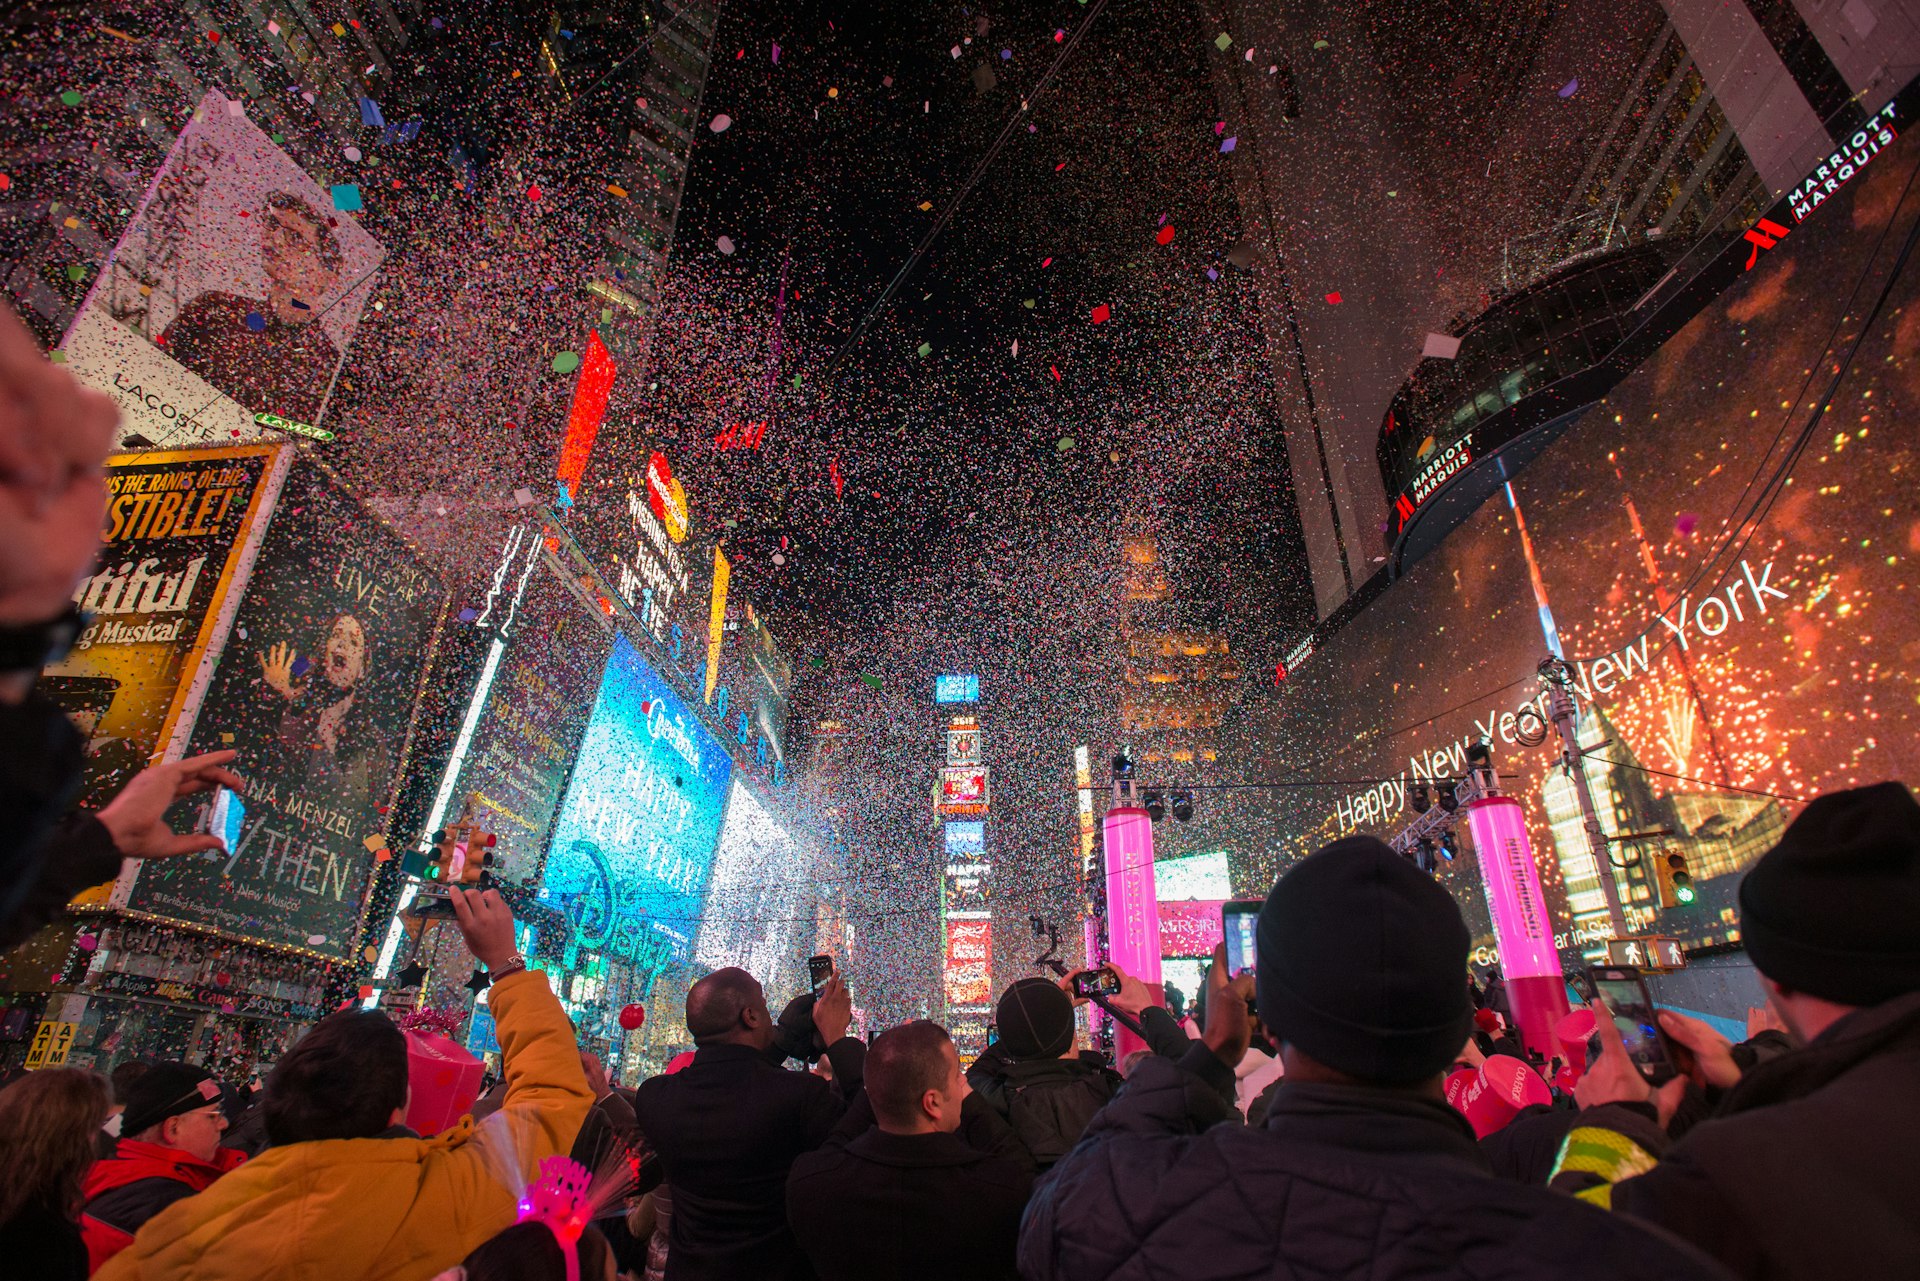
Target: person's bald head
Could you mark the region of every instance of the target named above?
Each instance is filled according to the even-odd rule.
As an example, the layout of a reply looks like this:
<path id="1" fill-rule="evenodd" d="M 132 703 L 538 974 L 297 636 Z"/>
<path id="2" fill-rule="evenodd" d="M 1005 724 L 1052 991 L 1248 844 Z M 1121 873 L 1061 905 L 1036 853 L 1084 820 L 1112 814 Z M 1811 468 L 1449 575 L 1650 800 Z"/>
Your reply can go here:
<path id="1" fill-rule="evenodd" d="M 761 986 L 749 973 L 735 966 L 713 972 L 698 981 L 689 989 L 686 1005 L 686 1025 L 697 1046 L 735 1043 L 766 1049 L 773 1041 L 773 1023 Z"/>

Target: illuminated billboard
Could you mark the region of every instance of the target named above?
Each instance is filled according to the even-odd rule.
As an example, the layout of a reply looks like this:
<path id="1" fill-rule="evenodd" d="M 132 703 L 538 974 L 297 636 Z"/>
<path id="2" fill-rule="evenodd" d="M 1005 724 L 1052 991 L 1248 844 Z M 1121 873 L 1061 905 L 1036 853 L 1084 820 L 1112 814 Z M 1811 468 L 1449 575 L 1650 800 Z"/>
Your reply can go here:
<path id="1" fill-rule="evenodd" d="M 1920 633 L 1920 599 L 1911 588 L 1920 439 L 1897 407 L 1920 401 L 1920 370 L 1903 317 L 1920 313 L 1914 280 L 1895 280 L 1880 324 L 1860 330 L 1861 309 L 1887 285 L 1890 256 L 1874 252 L 1891 225 L 1914 154 L 1859 172 L 1552 445 L 1510 485 L 1518 513 L 1504 495 L 1480 508 L 1392 587 L 1320 643 L 1312 665 L 1291 674 L 1258 736 L 1301 778 L 1386 780 L 1357 786 L 1290 787 L 1235 800 L 1249 825 L 1282 836 L 1235 880 L 1265 886 L 1293 858 L 1354 829 L 1389 835 L 1410 820 L 1417 782 L 1463 773 L 1468 746 L 1489 739 L 1507 791 L 1520 804 L 1561 960 L 1596 952 L 1610 928 L 1601 874 L 1613 876 L 1632 932 L 1673 935 L 1689 946 L 1739 941 L 1735 890 L 1744 871 L 1774 843 L 1805 797 L 1877 780 L 1920 778 L 1920 707 L 1912 638 Z M 1539 666 L 1549 617 L 1567 657 L 1581 718 L 1582 767 L 1607 834 L 1654 834 L 1619 846 L 1610 867 L 1597 866 L 1556 736 L 1541 741 Z M 1441 868 L 1491 961 L 1493 931 L 1473 856 Z M 1661 909 L 1650 867 L 1669 853 L 1684 857 L 1700 891 L 1695 904 Z M 1837 369 L 1855 338 L 1861 342 L 1828 413 L 1818 413 L 1805 371 Z M 1782 455 L 1781 435 L 1799 440 L 1790 485 L 1763 487 Z"/>
<path id="2" fill-rule="evenodd" d="M 569 412 L 567 431 L 563 439 L 557 470 L 557 481 L 563 505 L 570 505 L 576 496 L 604 417 L 617 369 L 597 330 L 590 330 Z"/>
<path id="3" fill-rule="evenodd" d="M 502 558 L 495 589 L 484 598 L 473 627 L 496 634 L 492 649 L 466 712 L 466 733 L 455 739 L 454 777 L 442 781 L 449 814 L 457 816 L 466 797 L 475 797 L 477 819 L 497 837 L 493 876 L 512 885 L 535 883 L 572 763 L 579 751 L 601 673 L 613 640 L 604 618 L 590 612 L 548 563 L 538 527 L 520 527 L 513 532 Z M 402 866 L 410 874 L 425 875 L 427 852 L 409 847 Z"/>
<path id="4" fill-rule="evenodd" d="M 100 810 L 165 745 L 173 722 L 185 705 L 256 512 L 274 445 L 117 455 L 108 460 L 105 483 L 109 498 L 99 569 L 76 588 L 75 601 L 89 619 L 70 654 L 45 668 L 37 687 L 56 702 L 86 737 L 80 806 Z M 105 888 L 82 895 L 80 902 L 104 901 Z"/>
<path id="5" fill-rule="evenodd" d="M 294 457 L 184 744 L 186 756 L 236 747 L 246 787 L 242 837 L 230 853 L 142 862 L 126 905 L 132 911 L 203 925 L 244 938 L 303 948 L 343 961 L 355 945 L 374 855 L 368 839 L 387 836 L 390 809 L 410 742 L 431 643 L 444 611 L 446 591 L 403 537 L 372 516 L 327 470 L 306 456 Z M 190 798 L 170 815 L 176 830 L 187 830 L 200 809 Z"/>
<path id="6" fill-rule="evenodd" d="M 941 771 L 939 810 L 944 815 L 977 815 L 986 813 L 989 806 L 988 768 L 982 766 L 944 767 Z"/>
<path id="7" fill-rule="evenodd" d="M 969 723 L 950 725 L 946 732 L 946 765 L 951 766 L 967 766 L 978 765 L 982 762 L 983 740 L 982 732 L 976 724 Z"/>
<path id="8" fill-rule="evenodd" d="M 752 790 L 733 780 L 694 954 L 696 964 L 710 970 L 734 965 L 749 971 L 771 993 L 795 991 L 802 983 L 801 962 L 809 949 L 813 918 L 809 903 L 812 874 L 801 848 Z"/>
<path id="9" fill-rule="evenodd" d="M 991 1001 L 990 964 L 992 952 L 992 921 L 984 918 L 950 919 L 945 922 L 945 950 L 943 978 L 946 1001 L 950 1009 L 958 1007 L 986 1007 Z"/>
<path id="10" fill-rule="evenodd" d="M 992 867 L 986 859 L 984 823 L 976 821 L 955 821 L 945 825 L 946 860 L 943 875 L 943 906 L 950 915 L 983 912 L 988 906 L 988 881 Z"/>
<path id="11" fill-rule="evenodd" d="M 70 364 L 85 381 L 107 368 L 107 389 L 127 406 L 130 396 L 111 379 L 148 379 L 125 428 L 157 445 L 253 436 L 252 413 L 268 413 L 305 423 L 318 423 L 386 251 L 342 208 L 336 192 L 320 185 L 246 116 L 243 104 L 214 91 L 201 98 L 127 228 L 69 334 Z M 196 385 L 177 378 L 182 369 L 245 408 L 240 422 L 228 405 L 185 399 Z M 142 352 L 99 324 L 103 319 L 150 350 Z"/>
<path id="12" fill-rule="evenodd" d="M 728 754 L 625 637 L 617 637 L 553 832 L 539 897 L 568 915 L 573 950 L 589 951 L 656 972 L 672 960 L 688 960 L 725 811 L 731 766 Z"/>
<path id="13" fill-rule="evenodd" d="M 940 704 L 957 704 L 978 702 L 980 695 L 979 677 L 975 675 L 938 675 L 935 681 L 935 703 Z"/>
<path id="14" fill-rule="evenodd" d="M 985 856 L 985 823 L 977 821 L 956 821 L 944 824 L 944 834 L 947 853 L 950 859 L 975 859 Z"/>

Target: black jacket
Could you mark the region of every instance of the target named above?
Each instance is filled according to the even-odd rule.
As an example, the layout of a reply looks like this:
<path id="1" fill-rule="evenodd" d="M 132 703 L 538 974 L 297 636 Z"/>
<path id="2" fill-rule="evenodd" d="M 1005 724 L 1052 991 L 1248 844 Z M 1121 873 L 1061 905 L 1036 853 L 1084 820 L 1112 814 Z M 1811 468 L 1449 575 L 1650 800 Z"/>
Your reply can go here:
<path id="1" fill-rule="evenodd" d="M 979 1095 L 971 1094 L 963 1104 L 961 1129 L 955 1134 L 895 1135 L 874 1128 L 863 1097 L 824 1148 L 796 1159 L 787 1186 L 789 1224 L 822 1281 L 893 1281 L 910 1276 L 922 1281 L 1018 1281 L 1014 1255 L 1020 1220 L 1032 1183 L 1014 1135 Z"/>
<path id="2" fill-rule="evenodd" d="M 823 1144 L 843 1117 L 847 1105 L 832 1085 L 811 1073 L 786 1071 L 749 1046 L 724 1045 L 702 1048 L 681 1072 L 646 1079 L 635 1092 L 634 1109 L 641 1132 L 660 1157 L 674 1196 L 666 1271 L 667 1281 L 775 1281 L 812 1275 L 786 1226 L 786 1181 L 795 1158 Z M 849 1036 L 827 1050 L 839 1084 L 856 1091 L 863 1076 L 865 1046 Z"/>
<path id="3" fill-rule="evenodd" d="M 1720 1258 L 1740 1277 L 1773 1278 L 1920 1276 L 1920 1044 L 1920 991 L 1840 1019 L 1804 1048 L 1757 1064 L 1726 1094 L 1715 1117 L 1691 1129 L 1650 1171 L 1612 1186 L 1612 1207 L 1668 1229 Z M 1602 1124 L 1659 1151 L 1658 1132 L 1622 1108 L 1602 1108 L 1581 1114 L 1580 1126 Z"/>
<path id="4" fill-rule="evenodd" d="M 74 893 L 117 875 L 122 860 L 105 828 L 89 814 L 67 814 L 82 782 L 82 739 L 54 702 L 35 691 L 17 704 L 0 704 L 0 813 L 6 814 L 7 836 L 0 844 L 0 951 L 15 946 L 60 914 Z"/>
<path id="5" fill-rule="evenodd" d="M 0 1278 L 40 1281 L 87 1281 L 89 1259 L 79 1225 L 51 1207 L 32 1207 L 22 1211 L 9 1221 L 0 1224 Z"/>
<path id="6" fill-rule="evenodd" d="M 1074 1058 L 1012 1061 L 992 1047 L 967 1072 L 968 1085 L 991 1105 L 1019 1139 L 1039 1172 L 1050 1168 L 1078 1142 L 1091 1120 L 1113 1097 L 1124 1081 L 1098 1054 L 1084 1053 Z M 1164 1008 L 1148 1006 L 1140 1018 L 1151 1048 L 1156 1054 L 1177 1059 L 1192 1042 Z"/>
<path id="7" fill-rule="evenodd" d="M 1104 1281 L 1341 1278 L 1485 1281 L 1591 1278 L 1699 1281 L 1724 1275 L 1693 1249 L 1565 1196 L 1492 1178 L 1465 1121 L 1442 1101 L 1361 1087 L 1287 1083 L 1277 1092 L 1264 1129 L 1251 1130 L 1234 1123 L 1233 1072 L 1202 1043 L 1178 1063 L 1147 1059 L 1070 1155 L 1037 1185 L 1022 1231 L 1019 1262 L 1027 1281 Z"/>

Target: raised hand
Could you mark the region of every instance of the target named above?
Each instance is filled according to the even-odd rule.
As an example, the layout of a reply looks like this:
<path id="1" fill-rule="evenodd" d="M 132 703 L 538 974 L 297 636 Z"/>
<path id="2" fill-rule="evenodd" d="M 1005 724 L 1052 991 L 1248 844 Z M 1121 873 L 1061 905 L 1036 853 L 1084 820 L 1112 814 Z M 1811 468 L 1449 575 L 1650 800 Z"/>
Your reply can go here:
<path id="1" fill-rule="evenodd" d="M 238 757 L 234 750 L 224 750 L 151 766 L 131 779 L 96 816 L 113 838 L 116 849 L 127 858 L 157 858 L 224 850 L 222 839 L 211 834 L 175 834 L 165 822 L 165 812 L 175 801 L 222 785 L 239 792 L 243 781 L 227 767 Z"/>
<path id="2" fill-rule="evenodd" d="M 294 698 L 292 670 L 294 659 L 292 647 L 285 643 L 278 643 L 259 655 L 263 679 L 267 685 L 288 699 Z"/>
<path id="3" fill-rule="evenodd" d="M 1248 1004 L 1254 993 L 1254 976 L 1243 974 L 1230 980 L 1227 975 L 1224 943 L 1215 948 L 1208 974 L 1207 1016 L 1203 1039 L 1216 1056 L 1229 1067 L 1237 1066 L 1250 1044 L 1252 1025 Z"/>

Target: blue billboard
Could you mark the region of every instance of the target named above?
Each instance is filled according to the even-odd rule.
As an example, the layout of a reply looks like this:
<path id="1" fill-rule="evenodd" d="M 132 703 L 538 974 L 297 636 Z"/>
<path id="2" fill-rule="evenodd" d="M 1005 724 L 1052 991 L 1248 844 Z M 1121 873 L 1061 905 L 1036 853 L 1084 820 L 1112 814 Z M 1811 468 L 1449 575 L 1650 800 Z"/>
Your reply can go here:
<path id="1" fill-rule="evenodd" d="M 945 841 L 949 858 L 984 858 L 985 850 L 984 830 L 986 824 L 981 821 L 950 821 L 945 824 Z"/>
<path id="2" fill-rule="evenodd" d="M 570 968 L 581 950 L 653 971 L 690 956 L 725 809 L 731 766 L 728 753 L 623 636 L 615 644 L 554 830 L 539 897 L 565 913 L 573 932 L 567 949 Z"/>
<path id="3" fill-rule="evenodd" d="M 971 703 L 979 701 L 980 684 L 978 675 L 965 674 L 961 675 L 940 675 L 936 676 L 935 699 L 936 704 Z"/>

